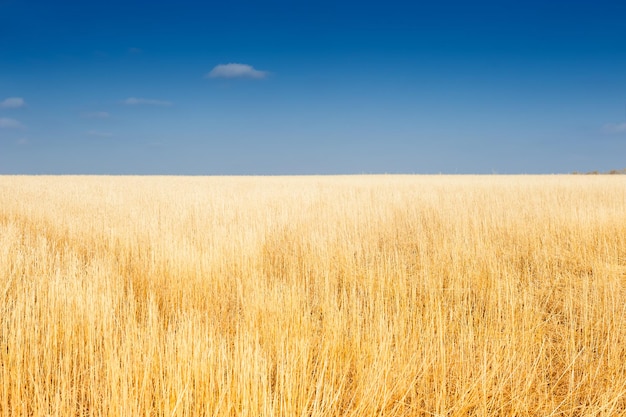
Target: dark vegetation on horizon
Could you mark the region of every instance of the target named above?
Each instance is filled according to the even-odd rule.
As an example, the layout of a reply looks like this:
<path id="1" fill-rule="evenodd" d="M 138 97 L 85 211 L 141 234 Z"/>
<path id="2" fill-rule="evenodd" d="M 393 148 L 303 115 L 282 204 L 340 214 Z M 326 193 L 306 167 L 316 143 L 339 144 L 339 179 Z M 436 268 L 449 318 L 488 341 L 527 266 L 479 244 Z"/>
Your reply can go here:
<path id="1" fill-rule="evenodd" d="M 622 168 L 624 169 L 616 170 L 615 169 L 605 172 L 600 172 L 596 170 L 592 171 L 584 172 L 580 172 L 576 171 L 572 172 L 572 174 L 577 175 L 626 175 L 626 168 Z"/>

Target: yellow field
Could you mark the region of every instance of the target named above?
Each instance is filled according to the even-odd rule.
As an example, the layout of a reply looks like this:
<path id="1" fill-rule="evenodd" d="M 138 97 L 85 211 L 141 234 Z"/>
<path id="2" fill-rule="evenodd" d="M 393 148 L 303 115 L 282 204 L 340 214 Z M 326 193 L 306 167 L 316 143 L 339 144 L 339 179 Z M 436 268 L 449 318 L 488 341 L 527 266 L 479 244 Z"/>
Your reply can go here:
<path id="1" fill-rule="evenodd" d="M 626 176 L 357 176 L 335 177 L 0 177 L 0 416 L 626 416 Z"/>

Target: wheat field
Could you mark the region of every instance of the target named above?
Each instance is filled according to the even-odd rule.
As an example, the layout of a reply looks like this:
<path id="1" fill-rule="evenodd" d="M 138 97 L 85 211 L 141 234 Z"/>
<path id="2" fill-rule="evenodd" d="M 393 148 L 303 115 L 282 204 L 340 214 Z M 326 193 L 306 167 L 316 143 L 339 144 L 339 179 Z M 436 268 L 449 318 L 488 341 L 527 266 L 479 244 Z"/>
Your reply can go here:
<path id="1" fill-rule="evenodd" d="M 0 176 L 0 416 L 626 416 L 626 179 L 622 177 L 553 176 L 380 176 L 242 177 L 156 177 Z"/>

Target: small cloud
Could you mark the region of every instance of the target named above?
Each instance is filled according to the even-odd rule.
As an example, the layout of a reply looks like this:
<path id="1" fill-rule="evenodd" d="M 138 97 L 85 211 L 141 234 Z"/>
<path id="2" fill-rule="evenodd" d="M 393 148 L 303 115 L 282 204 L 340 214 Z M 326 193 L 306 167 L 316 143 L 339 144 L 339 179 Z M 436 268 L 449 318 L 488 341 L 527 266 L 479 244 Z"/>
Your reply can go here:
<path id="1" fill-rule="evenodd" d="M 19 128 L 23 127 L 21 123 L 19 121 L 9 118 L 0 118 L 0 128 Z"/>
<path id="2" fill-rule="evenodd" d="M 17 97 L 12 97 L 4 100 L 5 101 L 0 102 L 0 107 L 3 108 L 17 108 L 22 107 L 25 105 L 25 101 L 23 98 Z"/>
<path id="3" fill-rule="evenodd" d="M 241 78 L 264 79 L 268 74 L 268 72 L 254 69 L 252 66 L 244 64 L 234 63 L 227 64 L 220 64 L 213 68 L 204 78 Z"/>
<path id="4" fill-rule="evenodd" d="M 168 106 L 172 104 L 172 103 L 168 101 L 151 99 L 140 98 L 130 97 L 123 101 L 124 104 L 129 105 L 147 105 Z"/>
<path id="5" fill-rule="evenodd" d="M 139 54 L 143 51 L 140 48 L 132 47 L 128 49 L 128 52 L 132 54 Z"/>
<path id="6" fill-rule="evenodd" d="M 30 144 L 30 142 L 29 140 L 25 138 L 22 138 L 18 140 L 17 139 L 16 144 L 19 146 L 25 146 Z"/>
<path id="7" fill-rule="evenodd" d="M 113 135 L 113 134 L 106 132 L 101 132 L 93 130 L 91 130 L 86 133 L 90 136 L 105 138 L 106 137 L 112 137 Z"/>
<path id="8" fill-rule="evenodd" d="M 106 119 L 110 117 L 110 113 L 102 111 L 98 111 L 96 112 L 84 113 L 83 116 L 84 118 L 95 119 Z"/>
<path id="9" fill-rule="evenodd" d="M 626 123 L 616 124 L 610 123 L 605 125 L 604 124 L 603 131 L 606 133 L 626 133 Z"/>

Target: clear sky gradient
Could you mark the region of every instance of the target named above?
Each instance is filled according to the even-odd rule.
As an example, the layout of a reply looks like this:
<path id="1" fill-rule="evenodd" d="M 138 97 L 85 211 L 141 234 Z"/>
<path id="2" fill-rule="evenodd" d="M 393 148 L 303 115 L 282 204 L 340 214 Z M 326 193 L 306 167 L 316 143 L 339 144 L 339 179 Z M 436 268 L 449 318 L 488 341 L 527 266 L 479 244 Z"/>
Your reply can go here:
<path id="1" fill-rule="evenodd" d="M 330 174 L 375 173 L 556 173 L 626 168 L 626 2 L 610 1 L 357 1 L 233 1 L 217 2 L 112 0 L 106 2 L 68 1 L 0 0 L 0 174 Z"/>

